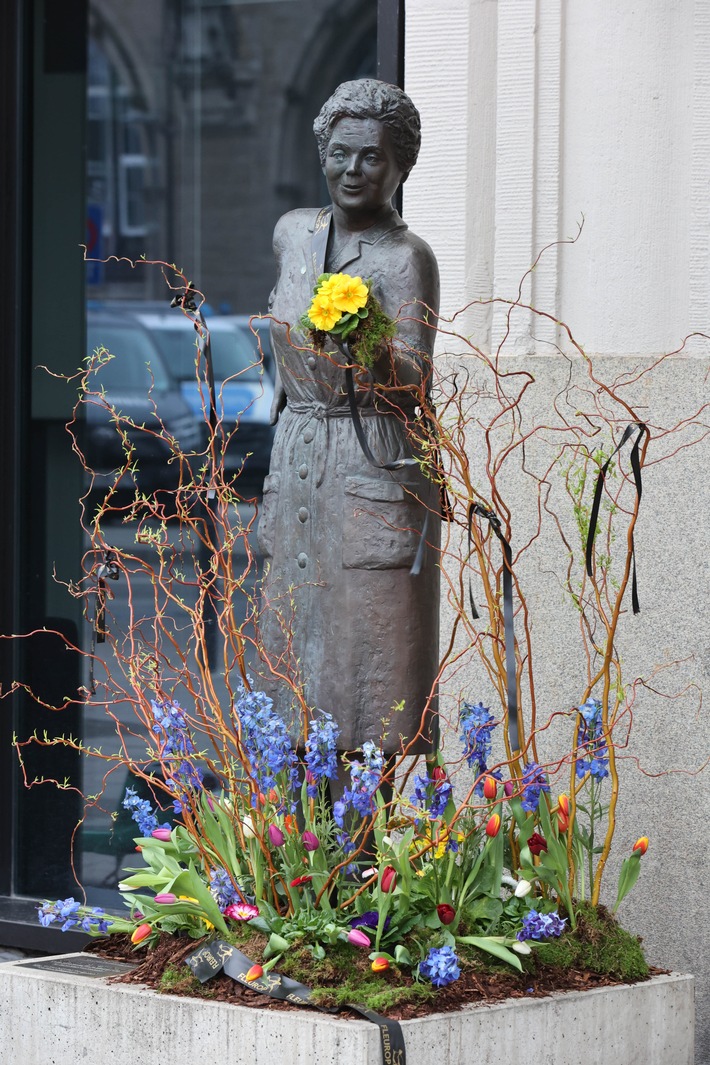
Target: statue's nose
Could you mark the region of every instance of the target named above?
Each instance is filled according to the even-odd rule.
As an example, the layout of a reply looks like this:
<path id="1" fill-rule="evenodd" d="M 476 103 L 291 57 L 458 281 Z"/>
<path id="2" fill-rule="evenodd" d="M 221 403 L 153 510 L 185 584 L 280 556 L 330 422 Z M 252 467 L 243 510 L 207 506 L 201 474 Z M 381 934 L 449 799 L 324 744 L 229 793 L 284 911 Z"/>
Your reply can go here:
<path id="1" fill-rule="evenodd" d="M 350 158 L 348 162 L 347 173 L 350 174 L 356 174 L 360 173 L 361 169 L 361 165 L 359 155 L 355 152 Z"/>

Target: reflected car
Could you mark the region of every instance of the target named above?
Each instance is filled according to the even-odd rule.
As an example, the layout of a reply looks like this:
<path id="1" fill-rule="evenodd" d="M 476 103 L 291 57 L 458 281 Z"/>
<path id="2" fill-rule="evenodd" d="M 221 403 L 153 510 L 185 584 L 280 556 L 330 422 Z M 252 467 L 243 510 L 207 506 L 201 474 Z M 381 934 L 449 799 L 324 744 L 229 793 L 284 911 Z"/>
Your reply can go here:
<path id="1" fill-rule="evenodd" d="M 177 440 L 182 451 L 188 455 L 204 450 L 206 438 L 204 427 L 182 395 L 179 385 L 170 373 L 160 352 L 145 328 L 133 317 L 90 308 L 87 312 L 87 353 L 106 348 L 112 355 L 90 380 L 89 387 L 94 392 L 104 391 L 109 403 L 138 427 L 124 427 L 135 454 L 136 472 L 124 474 L 119 487 L 150 492 L 160 488 L 174 488 L 179 480 L 179 463 L 168 461 L 174 456 L 170 445 L 158 435 L 162 423 L 167 433 Z M 84 450 L 88 466 L 95 472 L 95 487 L 114 484 L 115 472 L 126 464 L 126 456 L 120 434 L 109 410 L 98 400 L 84 403 L 86 428 Z M 197 467 L 201 460 L 196 454 L 194 461 Z M 142 424 L 153 433 L 140 430 Z"/>
<path id="2" fill-rule="evenodd" d="M 207 318 L 215 383 L 216 411 L 226 442 L 224 459 L 226 472 L 242 471 L 239 481 L 240 487 L 260 492 L 269 467 L 274 431 L 269 421 L 274 392 L 271 378 L 264 370 L 259 357 L 256 338 L 249 328 L 249 319 L 235 316 L 212 316 Z M 209 393 L 206 382 L 206 367 L 197 345 L 197 335 L 191 321 L 177 308 L 164 312 L 136 312 L 137 319 L 146 329 L 157 346 L 171 373 L 179 382 L 182 395 L 196 417 L 209 421 Z"/>

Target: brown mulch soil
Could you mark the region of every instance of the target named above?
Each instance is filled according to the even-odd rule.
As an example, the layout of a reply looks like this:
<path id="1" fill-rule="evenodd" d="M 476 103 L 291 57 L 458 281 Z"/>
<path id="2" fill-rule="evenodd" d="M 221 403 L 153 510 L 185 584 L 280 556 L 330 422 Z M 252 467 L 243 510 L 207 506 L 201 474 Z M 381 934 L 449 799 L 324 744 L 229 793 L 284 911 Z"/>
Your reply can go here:
<path id="1" fill-rule="evenodd" d="M 441 1012 L 455 1011 L 471 1004 L 496 1002 L 511 998 L 540 998 L 559 991 L 579 991 L 620 984 L 625 981 L 587 971 L 563 970 L 546 967 L 539 964 L 535 975 L 500 972 L 475 972 L 464 969 L 455 982 L 439 990 L 434 1001 L 418 1004 L 406 1003 L 386 1011 L 391 1019 L 405 1020 Z M 128 936 L 117 935 L 95 941 L 85 949 L 102 957 L 134 963 L 136 967 L 129 973 L 111 978 L 112 982 L 137 983 L 159 990 L 162 975 L 167 966 L 179 969 L 186 959 L 204 941 L 183 939 L 163 933 L 155 946 L 146 953 L 147 948 L 134 948 Z M 304 1008 L 278 1001 L 244 986 L 221 973 L 202 986 L 201 991 L 193 984 L 192 989 L 171 988 L 169 993 L 208 998 L 212 1000 L 264 1009 L 291 1010 Z M 342 1010 L 339 1016 L 360 1018 L 353 1012 Z M 650 976 L 662 974 L 668 971 L 651 967 Z M 385 974 L 394 981 L 403 982 L 403 975 Z"/>

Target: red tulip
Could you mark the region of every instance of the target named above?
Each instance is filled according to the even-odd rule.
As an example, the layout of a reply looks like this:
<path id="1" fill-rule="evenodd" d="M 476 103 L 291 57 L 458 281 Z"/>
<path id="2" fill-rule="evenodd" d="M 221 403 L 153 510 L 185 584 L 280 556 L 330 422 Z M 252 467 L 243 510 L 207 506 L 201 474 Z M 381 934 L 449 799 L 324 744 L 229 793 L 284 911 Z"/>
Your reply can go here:
<path id="1" fill-rule="evenodd" d="M 304 875 L 294 878 L 290 883 L 290 887 L 299 887 L 311 881 L 313 876 L 309 875 Z"/>
<path id="2" fill-rule="evenodd" d="M 445 769 L 441 766 L 437 765 L 432 770 L 432 779 L 436 787 L 448 782 L 448 777 Z"/>
<path id="3" fill-rule="evenodd" d="M 389 865 L 384 868 L 380 877 L 380 887 L 382 892 L 387 893 L 393 892 L 396 886 L 397 873 L 394 867 Z"/>
<path id="4" fill-rule="evenodd" d="M 285 836 L 279 827 L 274 824 L 270 824 L 268 830 L 268 836 L 272 845 L 276 847 L 280 847 L 284 845 L 285 841 Z"/>
<path id="5" fill-rule="evenodd" d="M 350 943 L 361 948 L 369 949 L 371 945 L 370 938 L 358 928 L 354 928 L 347 934 L 347 939 Z"/>
<path id="6" fill-rule="evenodd" d="M 253 964 L 246 974 L 244 978 L 246 981 L 251 982 L 263 976 L 263 967 L 258 964 Z"/>
<path id="7" fill-rule="evenodd" d="M 485 834 L 491 838 L 496 837 L 500 829 L 501 821 L 500 815 L 496 813 L 490 817 L 485 827 Z"/>
<path id="8" fill-rule="evenodd" d="M 151 925 L 147 923 L 143 923 L 135 929 L 131 936 L 131 943 L 138 944 L 147 938 L 152 933 L 152 929 Z"/>
<path id="9" fill-rule="evenodd" d="M 563 833 L 567 831 L 569 826 L 569 818 L 560 810 L 557 817 L 558 827 L 559 832 Z"/>
<path id="10" fill-rule="evenodd" d="M 374 959 L 371 964 L 371 968 L 373 972 L 377 973 L 386 971 L 390 967 L 390 963 L 388 959 L 380 956 Z"/>
<path id="11" fill-rule="evenodd" d="M 633 846 L 632 851 L 638 853 L 640 857 L 645 854 L 647 850 L 649 845 L 649 838 L 644 836 L 639 838 Z"/>
<path id="12" fill-rule="evenodd" d="M 542 851 L 547 851 L 548 847 L 547 842 L 544 837 L 536 832 L 533 832 L 530 837 L 527 844 L 529 849 L 534 856 L 539 856 Z"/>
<path id="13" fill-rule="evenodd" d="M 305 831 L 302 836 L 302 842 L 305 850 L 309 852 L 314 852 L 320 847 L 319 841 L 315 834 L 309 831 Z"/>
<path id="14" fill-rule="evenodd" d="M 569 817 L 570 807 L 569 797 L 565 794 L 561 794 L 558 798 L 558 805 L 559 809 L 567 818 Z"/>
<path id="15" fill-rule="evenodd" d="M 155 829 L 151 833 L 152 837 L 165 842 L 169 842 L 171 838 L 171 832 L 170 828 L 166 827 L 160 827 Z"/>
<path id="16" fill-rule="evenodd" d="M 439 904 L 436 908 L 440 920 L 443 925 L 448 925 L 452 923 L 456 916 L 456 912 L 452 906 L 448 904 Z"/>
<path id="17" fill-rule="evenodd" d="M 492 800 L 496 798 L 497 792 L 497 782 L 495 778 L 489 775 L 484 778 L 483 791 L 484 797 L 488 800 Z"/>

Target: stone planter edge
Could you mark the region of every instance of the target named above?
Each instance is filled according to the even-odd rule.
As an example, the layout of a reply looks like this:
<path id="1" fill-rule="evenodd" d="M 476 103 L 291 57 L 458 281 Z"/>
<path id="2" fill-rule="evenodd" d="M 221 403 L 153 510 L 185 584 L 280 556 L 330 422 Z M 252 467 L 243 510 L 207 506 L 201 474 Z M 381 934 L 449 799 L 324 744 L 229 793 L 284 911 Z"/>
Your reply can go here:
<path id="1" fill-rule="evenodd" d="M 382 1065 L 382 1053 L 378 1029 L 368 1022 L 329 1017 L 312 1010 L 270 1011 L 156 993 L 139 985 L 111 984 L 104 979 L 28 967 L 27 960 L 0 964 L 0 1061 L 21 1065 L 73 1065 L 84 1060 L 109 1065 L 155 1065 L 163 1060 L 173 1065 L 195 1065 L 220 1061 L 241 1065 Z M 543 998 L 513 999 L 402 1022 L 409 1065 L 500 1065 L 500 1061 L 531 1060 L 541 1065 L 657 1065 L 694 1065 L 694 977 L 672 973 L 638 984 L 559 993 Z"/>

